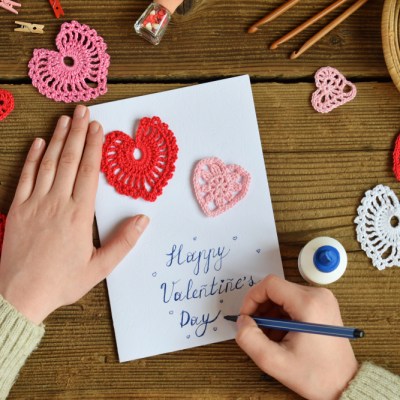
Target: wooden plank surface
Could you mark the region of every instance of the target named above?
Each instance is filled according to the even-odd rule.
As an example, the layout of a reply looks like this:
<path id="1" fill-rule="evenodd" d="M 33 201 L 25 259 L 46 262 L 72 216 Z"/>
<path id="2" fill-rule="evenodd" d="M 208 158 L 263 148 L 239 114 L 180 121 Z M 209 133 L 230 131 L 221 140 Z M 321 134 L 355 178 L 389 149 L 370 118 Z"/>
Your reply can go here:
<path id="1" fill-rule="evenodd" d="M 392 83 L 377 83 L 372 81 L 357 83 L 358 94 L 355 100 L 327 115 L 318 114 L 310 107 L 310 95 L 314 89 L 312 83 L 260 83 L 252 85 L 286 277 L 295 282 L 304 283 L 297 270 L 297 256 L 303 245 L 313 237 L 324 235 L 335 237 L 343 243 L 349 255 L 348 271 L 340 281 L 330 286 L 339 300 L 345 323 L 365 328 L 367 337 L 353 344 L 359 361 L 372 360 L 400 374 L 400 317 L 398 313 L 400 306 L 400 274 L 397 268 L 379 272 L 373 267 L 355 239 L 354 219 L 357 207 L 365 191 L 380 183 L 388 185 L 398 194 L 400 188 L 391 171 L 391 155 L 400 120 L 399 95 Z M 47 333 L 40 347 L 29 359 L 10 395 L 10 399 L 221 399 L 296 399 L 300 398 L 264 374 L 230 341 L 122 364 L 118 363 L 105 283 L 101 283 L 78 303 L 55 312 L 47 321 Z M 7 212 L 24 157 L 33 138 L 38 135 L 49 139 L 57 117 L 62 113 L 71 114 L 74 106 L 55 103 L 39 95 L 30 84 L 1 85 L 15 94 L 17 108 L 0 126 L 0 211 Z M 182 86 L 177 84 L 111 84 L 108 93 L 91 104 L 166 90 Z"/>
<path id="2" fill-rule="evenodd" d="M 230 1 L 212 0 L 191 0 L 192 7 L 186 7 L 184 15 L 176 13 L 164 39 L 158 48 L 151 46 L 133 32 L 133 24 L 149 3 L 144 0 L 97 1 L 61 0 L 66 15 L 59 20 L 55 20 L 47 0 L 24 2 L 18 17 L 2 10 L 0 14 L 0 80 L 27 79 L 27 65 L 34 48 L 44 48 L 55 50 L 55 38 L 62 22 L 75 19 L 96 29 L 104 38 L 108 45 L 111 62 L 109 77 L 110 81 L 179 81 L 191 79 L 205 79 L 249 73 L 256 79 L 267 79 L 292 80 L 306 77 L 310 80 L 316 69 L 321 66 L 333 64 L 350 78 L 360 78 L 371 77 L 388 80 L 389 76 L 384 62 L 381 44 L 381 14 L 383 0 L 371 1 L 328 35 L 319 43 L 296 61 L 288 61 L 288 55 L 350 5 L 346 4 L 277 50 L 271 51 L 267 49 L 271 43 L 331 3 L 331 0 L 304 0 L 279 18 L 252 36 L 246 33 L 249 26 L 281 4 L 281 0 Z M 45 35 L 35 35 L 13 32 L 15 19 L 45 25 Z"/>
<path id="3" fill-rule="evenodd" d="M 90 104 L 167 90 L 189 84 L 247 73 L 251 75 L 259 125 L 286 278 L 304 284 L 297 270 L 297 256 L 303 245 L 314 237 L 324 235 L 335 237 L 343 243 L 349 255 L 348 271 L 339 282 L 330 286 L 339 300 L 345 323 L 362 327 L 368 332 L 366 338 L 353 344 L 358 360 L 372 360 L 400 375 L 400 327 L 399 305 L 400 276 L 397 268 L 380 272 L 373 268 L 356 240 L 353 219 L 364 192 L 379 183 L 388 185 L 398 194 L 400 188 L 391 171 L 391 155 L 400 120 L 399 94 L 390 80 L 383 58 L 380 34 L 381 12 L 384 0 L 371 1 L 295 62 L 286 58 L 313 34 L 345 9 L 346 5 L 274 52 L 267 50 L 269 44 L 329 4 L 333 0 L 303 0 L 294 8 L 253 36 L 245 32 L 251 24 L 281 4 L 281 0 L 230 1 L 212 0 L 187 0 L 174 16 L 166 35 L 159 47 L 152 47 L 133 33 L 133 23 L 149 3 L 143 0 L 97 1 L 61 0 L 66 16 L 58 20 L 54 18 L 47 0 L 24 2 L 18 17 L 0 9 L 0 87 L 13 91 L 17 108 L 0 126 L 0 212 L 8 211 L 27 149 L 36 135 L 49 139 L 58 116 L 63 113 L 71 114 L 74 106 L 56 103 L 43 97 L 31 86 L 27 73 L 27 64 L 34 48 L 55 49 L 55 38 L 62 22 L 75 19 L 96 29 L 107 42 L 111 59 L 108 93 Z M 300 398 L 260 371 L 232 341 L 187 350 L 122 364 L 118 364 L 106 286 L 103 282 L 76 304 L 59 310 L 47 319 L 47 334 L 40 347 L 28 361 L 10 395 L 10 399 L 295 399 Z M 359 94 L 354 101 L 326 115 L 317 114 L 310 106 L 314 72 L 323 65 L 335 66 L 356 83 Z M 15 19 L 46 25 L 44 35 L 31 35 L 13 32 Z"/>

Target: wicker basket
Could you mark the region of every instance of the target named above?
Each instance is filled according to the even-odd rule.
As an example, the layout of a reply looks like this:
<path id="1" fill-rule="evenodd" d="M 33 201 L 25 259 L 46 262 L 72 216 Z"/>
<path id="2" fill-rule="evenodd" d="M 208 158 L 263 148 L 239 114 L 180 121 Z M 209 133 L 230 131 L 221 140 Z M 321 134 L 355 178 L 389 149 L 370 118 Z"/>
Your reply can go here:
<path id="1" fill-rule="evenodd" d="M 382 42 L 384 55 L 388 70 L 394 83 L 400 92 L 400 49 L 399 45 L 400 37 L 399 39 L 400 19 L 400 0 L 385 0 L 382 17 Z"/>

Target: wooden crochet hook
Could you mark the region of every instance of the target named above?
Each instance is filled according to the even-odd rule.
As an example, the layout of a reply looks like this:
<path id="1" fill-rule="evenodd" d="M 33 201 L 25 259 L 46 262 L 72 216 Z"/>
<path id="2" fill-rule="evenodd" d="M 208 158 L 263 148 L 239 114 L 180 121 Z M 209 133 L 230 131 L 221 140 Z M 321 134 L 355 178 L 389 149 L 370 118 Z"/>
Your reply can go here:
<path id="1" fill-rule="evenodd" d="M 273 50 L 278 48 L 278 46 L 288 41 L 304 30 L 336 9 L 346 2 L 348 0 L 337 0 L 329 6 L 312 17 L 279 39 L 274 42 L 270 45 L 270 49 Z"/>
<path id="2" fill-rule="evenodd" d="M 301 0 L 289 0 L 273 11 L 254 24 L 248 29 L 248 33 L 253 33 L 257 32 L 259 26 L 260 26 L 269 22 L 270 22 L 278 17 L 298 3 Z"/>
<path id="3" fill-rule="evenodd" d="M 290 57 L 291 60 L 296 59 L 316 43 L 322 38 L 336 27 L 356 11 L 365 4 L 369 0 L 358 0 L 350 7 L 343 13 L 335 19 L 325 27 L 303 44 L 303 46 L 297 51 L 293 51 Z"/>

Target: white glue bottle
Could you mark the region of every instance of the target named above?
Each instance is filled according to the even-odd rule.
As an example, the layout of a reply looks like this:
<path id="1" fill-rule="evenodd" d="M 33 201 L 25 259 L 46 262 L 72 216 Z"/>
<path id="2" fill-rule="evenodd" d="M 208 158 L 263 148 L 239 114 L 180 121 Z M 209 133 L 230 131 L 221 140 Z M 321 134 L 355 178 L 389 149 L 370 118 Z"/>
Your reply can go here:
<path id="1" fill-rule="evenodd" d="M 300 252 L 298 260 L 298 266 L 300 273 L 304 279 L 310 283 L 321 285 L 324 285 L 332 283 L 339 279 L 345 272 L 347 265 L 347 254 L 342 244 L 335 239 L 328 237 L 317 237 L 306 244 Z"/>

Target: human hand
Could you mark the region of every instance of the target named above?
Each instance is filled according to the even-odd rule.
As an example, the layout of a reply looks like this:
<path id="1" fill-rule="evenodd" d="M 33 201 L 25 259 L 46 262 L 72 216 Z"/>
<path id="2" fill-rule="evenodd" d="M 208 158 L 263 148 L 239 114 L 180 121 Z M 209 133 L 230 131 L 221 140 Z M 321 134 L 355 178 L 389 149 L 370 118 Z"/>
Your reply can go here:
<path id="1" fill-rule="evenodd" d="M 285 333 L 274 330 L 261 330 L 249 315 L 279 318 L 288 318 L 305 322 L 311 322 L 330 325 L 343 326 L 338 302 L 330 290 L 323 288 L 308 287 L 292 283 L 273 275 L 270 275 L 249 290 L 244 299 L 237 323 L 238 329 L 236 340 L 238 344 L 262 370 L 305 398 L 312 400 L 329 400 L 338 399 L 349 382 L 354 376 L 358 369 L 358 364 L 348 339 L 328 336 L 294 332 Z"/>
<path id="2" fill-rule="evenodd" d="M 130 218 L 124 222 L 106 244 L 97 250 L 93 245 L 92 234 L 95 200 L 102 152 L 103 130 L 98 122 L 89 122 L 89 110 L 84 106 L 78 105 L 75 110 L 73 119 L 63 116 L 59 119 L 53 136 L 47 148 L 43 139 L 36 138 L 28 153 L 7 219 L 0 266 L 0 294 L 18 310 L 34 323 L 39 324 L 53 311 L 61 306 L 74 303 L 87 293 L 90 289 L 104 279 L 132 248 L 149 222 L 146 216 L 141 215 Z"/>

